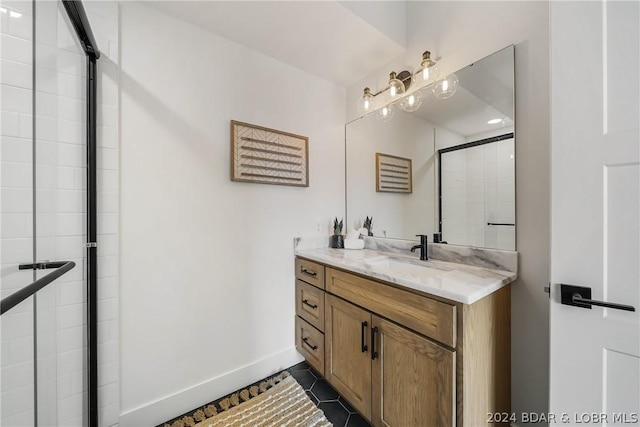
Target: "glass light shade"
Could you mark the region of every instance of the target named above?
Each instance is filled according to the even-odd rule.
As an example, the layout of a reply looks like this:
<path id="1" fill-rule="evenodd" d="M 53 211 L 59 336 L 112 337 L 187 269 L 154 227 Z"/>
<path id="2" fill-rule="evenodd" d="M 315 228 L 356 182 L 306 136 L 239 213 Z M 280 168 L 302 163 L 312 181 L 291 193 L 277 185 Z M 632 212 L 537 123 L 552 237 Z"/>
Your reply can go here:
<path id="1" fill-rule="evenodd" d="M 413 82 L 418 85 L 424 86 L 437 80 L 439 76 L 439 70 L 437 65 L 433 65 L 433 66 L 426 68 L 421 69 L 413 75 Z"/>
<path id="2" fill-rule="evenodd" d="M 403 94 L 405 90 L 405 86 L 403 82 L 396 78 L 396 73 L 391 71 L 390 76 L 388 92 L 388 96 L 390 100 L 396 99 Z"/>
<path id="3" fill-rule="evenodd" d="M 359 99 L 358 104 L 358 111 L 363 114 L 366 114 L 373 111 L 373 105 L 374 97 L 371 93 L 369 88 L 367 86 L 364 90 L 363 96 Z"/>
<path id="4" fill-rule="evenodd" d="M 377 118 L 385 122 L 389 120 L 393 117 L 394 112 L 393 108 L 391 104 L 384 106 L 378 110 L 377 110 L 376 114 Z"/>
<path id="5" fill-rule="evenodd" d="M 450 97 L 456 92 L 459 80 L 455 74 L 451 74 L 443 79 L 437 81 L 434 86 L 432 90 L 435 97 L 439 99 L 445 99 Z"/>
<path id="6" fill-rule="evenodd" d="M 419 109 L 422 103 L 422 96 L 420 91 L 415 91 L 410 94 L 404 96 L 400 102 L 400 106 L 404 111 L 409 112 L 413 112 Z"/>

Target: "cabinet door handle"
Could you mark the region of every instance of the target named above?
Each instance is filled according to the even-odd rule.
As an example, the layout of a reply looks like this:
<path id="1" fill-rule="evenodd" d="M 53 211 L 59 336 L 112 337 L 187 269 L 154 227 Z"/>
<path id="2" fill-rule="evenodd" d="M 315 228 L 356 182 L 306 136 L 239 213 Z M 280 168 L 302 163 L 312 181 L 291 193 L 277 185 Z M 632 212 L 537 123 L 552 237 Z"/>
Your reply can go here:
<path id="1" fill-rule="evenodd" d="M 313 351 L 317 350 L 318 347 L 316 345 L 312 345 L 308 342 L 308 338 L 307 337 L 303 337 L 302 339 L 303 343 L 310 347 Z"/>
<path id="2" fill-rule="evenodd" d="M 378 353 L 376 350 L 375 341 L 375 337 L 378 332 L 378 327 L 373 327 L 371 331 L 371 349 L 372 347 L 371 359 L 374 360 L 378 357 Z"/>
<path id="3" fill-rule="evenodd" d="M 368 348 L 365 342 L 365 332 L 368 325 L 368 321 L 364 321 L 361 325 L 361 352 L 364 353 L 368 351 Z"/>
<path id="4" fill-rule="evenodd" d="M 318 305 L 314 305 L 309 303 L 307 299 L 303 299 L 302 303 L 308 306 L 313 309 L 319 308 L 318 307 Z"/>
<path id="5" fill-rule="evenodd" d="M 301 267 L 301 271 L 302 273 L 315 278 L 317 275 L 317 273 L 306 269 L 307 268 Z"/>

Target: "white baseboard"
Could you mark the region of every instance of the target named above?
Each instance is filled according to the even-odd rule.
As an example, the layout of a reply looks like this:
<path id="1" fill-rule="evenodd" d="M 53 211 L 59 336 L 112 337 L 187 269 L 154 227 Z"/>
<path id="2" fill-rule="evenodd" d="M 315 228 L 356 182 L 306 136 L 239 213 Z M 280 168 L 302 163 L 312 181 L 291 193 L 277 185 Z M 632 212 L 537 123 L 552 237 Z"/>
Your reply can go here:
<path id="1" fill-rule="evenodd" d="M 284 350 L 200 383 L 165 397 L 120 414 L 119 427 L 131 427 L 154 426 L 180 415 L 216 399 L 224 396 L 250 384 L 258 381 L 302 361 L 302 357 L 293 346 Z"/>

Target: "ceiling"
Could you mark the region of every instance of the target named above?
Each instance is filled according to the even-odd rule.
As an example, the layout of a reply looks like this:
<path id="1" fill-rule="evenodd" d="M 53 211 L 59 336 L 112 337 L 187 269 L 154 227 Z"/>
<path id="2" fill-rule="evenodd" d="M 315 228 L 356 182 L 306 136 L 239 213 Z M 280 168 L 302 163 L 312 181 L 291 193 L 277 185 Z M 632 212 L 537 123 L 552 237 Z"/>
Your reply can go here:
<path id="1" fill-rule="evenodd" d="M 145 4 L 254 50 L 332 82 L 347 87 L 359 81 L 405 51 L 403 42 L 406 31 L 406 2 L 358 2 L 371 4 L 371 9 L 362 4 L 357 8 L 347 7 L 339 2 L 329 1 L 152 1 Z"/>
<path id="2" fill-rule="evenodd" d="M 353 85 L 405 52 L 407 25 L 407 9 L 405 1 L 250 1 L 203 1 L 175 0 L 171 1 L 147 1 L 143 3 L 203 29 L 322 78 L 346 87 Z M 430 122 L 447 128 L 461 135 L 467 136 L 513 124 L 513 50 L 504 49 L 457 72 L 460 82 L 457 93 L 447 100 L 436 100 L 428 90 L 424 90 L 423 106 L 415 114 Z M 502 117 L 503 123 L 488 126 L 487 120 Z"/>

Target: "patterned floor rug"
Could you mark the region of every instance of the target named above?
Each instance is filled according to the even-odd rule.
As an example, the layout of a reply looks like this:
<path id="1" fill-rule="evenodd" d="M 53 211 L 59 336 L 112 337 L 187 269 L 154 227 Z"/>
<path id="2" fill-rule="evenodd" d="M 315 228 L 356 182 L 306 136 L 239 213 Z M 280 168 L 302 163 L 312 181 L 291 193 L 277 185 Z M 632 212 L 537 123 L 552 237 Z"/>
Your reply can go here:
<path id="1" fill-rule="evenodd" d="M 303 389 L 289 373 L 285 371 L 275 377 L 261 383 L 242 390 L 216 402 L 205 406 L 163 425 L 163 427 L 238 427 L 242 426 L 251 427 L 302 426 L 307 427 L 331 427 L 332 425 L 326 418 L 323 413 L 309 398 Z"/>

